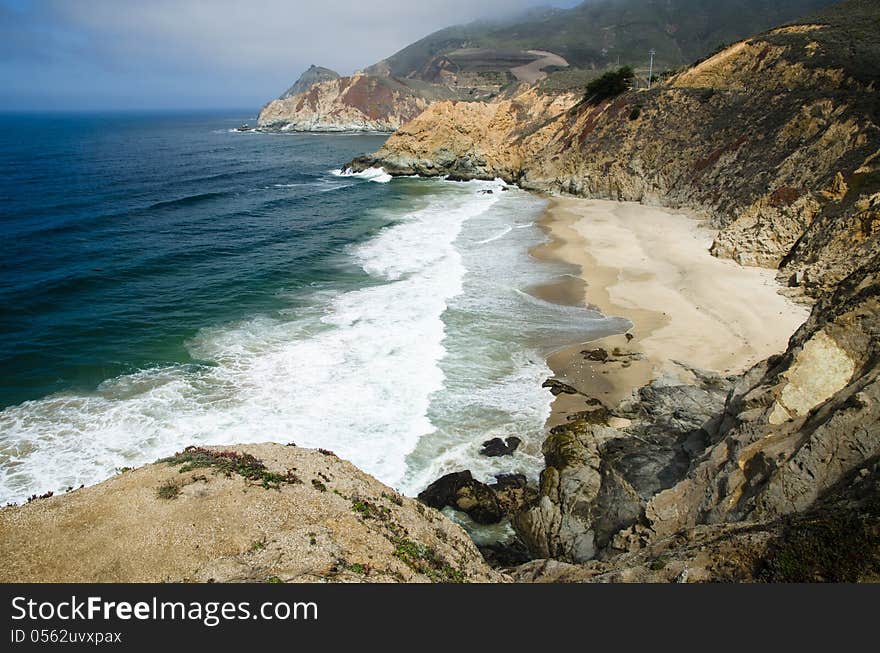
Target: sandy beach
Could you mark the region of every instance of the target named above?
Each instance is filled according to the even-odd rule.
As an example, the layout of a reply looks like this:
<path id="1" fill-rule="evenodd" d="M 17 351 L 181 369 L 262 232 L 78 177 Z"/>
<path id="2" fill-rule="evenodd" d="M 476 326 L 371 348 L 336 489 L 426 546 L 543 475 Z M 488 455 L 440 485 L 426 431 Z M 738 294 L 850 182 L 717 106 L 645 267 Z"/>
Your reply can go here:
<path id="1" fill-rule="evenodd" d="M 634 324 L 628 335 L 614 336 L 557 351 L 547 360 L 557 379 L 611 407 L 631 395 L 632 391 L 661 376 L 673 382 L 693 380 L 689 367 L 733 375 L 784 349 L 790 336 L 806 320 L 810 309 L 780 294 L 774 270 L 742 267 L 733 261 L 718 259 L 708 253 L 714 234 L 704 222 L 683 213 L 632 203 L 553 197 L 541 221 L 552 241 L 531 251 L 535 257 L 560 259 L 580 268 L 580 276 L 536 291 L 550 301 L 577 301 L 577 296 L 606 315 L 624 317 Z M 557 398 L 548 427 L 561 422 L 571 413 L 584 409 L 584 396 L 563 394 Z M 606 360 L 592 360 L 584 352 L 603 349 L 592 357 Z"/>

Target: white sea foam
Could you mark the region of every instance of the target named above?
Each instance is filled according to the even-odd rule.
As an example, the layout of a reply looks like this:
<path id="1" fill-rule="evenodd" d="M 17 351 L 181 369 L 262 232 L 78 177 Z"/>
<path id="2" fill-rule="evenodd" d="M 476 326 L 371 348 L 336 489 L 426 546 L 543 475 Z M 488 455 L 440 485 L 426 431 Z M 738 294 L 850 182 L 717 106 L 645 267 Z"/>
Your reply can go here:
<path id="1" fill-rule="evenodd" d="M 523 472 L 535 478 L 541 466 L 540 446 L 552 396 L 538 389 L 550 372 L 545 362 L 547 348 L 621 326 L 582 308 L 560 306 L 536 299 L 521 289 L 567 272 L 525 256 L 529 248 L 545 238 L 534 224 L 543 202 L 520 191 L 498 192 L 503 181 L 456 183 L 428 180 L 413 183 L 430 185 L 419 209 L 381 216 L 393 222 L 372 239 L 345 252 L 372 277 L 365 287 L 345 291 L 322 285 L 297 294 L 296 307 L 229 325 L 203 330 L 188 344 L 194 359 L 210 362 L 151 369 L 105 381 L 93 394 L 63 393 L 0 411 L 0 501 L 21 500 L 31 494 L 101 481 L 117 468 L 150 462 L 190 444 L 225 444 L 270 441 L 330 449 L 386 482 L 412 495 L 446 472 L 469 469 L 486 481 L 499 472 Z M 524 441 L 512 458 L 490 459 L 478 455 L 483 440 L 515 435 Z"/>
<path id="2" fill-rule="evenodd" d="M 0 412 L 0 501 L 21 500 L 32 493 L 98 482 L 118 468 L 150 462 L 188 445 L 271 441 L 329 448 L 391 485 L 401 485 L 407 470 L 407 457 L 423 436 L 435 430 L 428 417 L 431 396 L 443 387 L 444 373 L 439 364 L 445 355 L 443 314 L 452 298 L 460 293 L 466 271 L 455 243 L 463 224 L 491 207 L 500 197 L 475 192 L 492 184 L 473 184 L 443 191 L 423 208 L 405 216 L 350 253 L 377 283 L 352 291 L 315 295 L 312 308 L 281 317 L 259 316 L 236 325 L 203 330 L 188 344 L 194 358 L 212 362 L 207 365 L 177 365 L 147 370 L 109 380 L 91 394 L 65 393 L 11 407 Z"/>
<path id="3" fill-rule="evenodd" d="M 355 172 L 350 169 L 337 169 L 330 171 L 333 175 L 341 177 L 355 177 L 379 183 L 387 183 L 392 180 L 392 176 L 385 171 L 382 167 L 372 167 L 360 172 Z"/>
<path id="4" fill-rule="evenodd" d="M 282 189 L 305 189 L 320 193 L 330 192 L 344 188 L 358 182 L 350 181 L 346 181 L 334 178 L 335 179 L 322 179 L 314 181 L 310 181 L 287 183 L 277 183 L 272 185 L 271 188 Z"/>
<path id="5" fill-rule="evenodd" d="M 502 238 L 512 231 L 514 227 L 512 226 L 506 226 L 503 230 L 496 234 L 486 239 L 478 241 L 477 244 L 481 245 L 488 244 Z"/>
<path id="6" fill-rule="evenodd" d="M 446 354 L 439 364 L 447 379 L 442 388 L 432 395 L 428 416 L 435 430 L 422 438 L 409 457 L 402 490 L 413 495 L 444 474 L 468 469 L 480 480 L 489 481 L 498 473 L 523 473 L 535 480 L 542 466 L 541 446 L 553 396 L 540 386 L 553 373 L 546 363 L 546 355 L 563 344 L 582 342 L 620 329 L 621 324 L 582 307 L 564 306 L 542 301 L 521 290 L 567 274 L 567 266 L 544 263 L 527 256 L 528 250 L 546 239 L 534 222 L 544 203 L 520 191 L 501 193 L 499 203 L 491 210 L 466 223 L 456 245 L 468 274 L 463 279 L 463 291 L 451 298 L 443 318 L 446 325 Z M 516 436 L 523 442 L 513 456 L 495 459 L 479 455 L 483 441 Z"/>

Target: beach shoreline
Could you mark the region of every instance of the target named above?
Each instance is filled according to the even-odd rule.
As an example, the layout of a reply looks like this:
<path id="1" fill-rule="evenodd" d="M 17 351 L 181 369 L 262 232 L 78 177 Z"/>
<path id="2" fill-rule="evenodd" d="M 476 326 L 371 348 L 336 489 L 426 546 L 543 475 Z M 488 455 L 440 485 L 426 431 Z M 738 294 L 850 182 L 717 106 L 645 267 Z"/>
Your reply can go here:
<path id="1" fill-rule="evenodd" d="M 599 400 L 609 409 L 632 396 L 633 392 L 660 377 L 671 383 L 693 382 L 692 368 L 726 375 L 739 374 L 766 357 L 785 350 L 789 338 L 806 319 L 810 309 L 780 294 L 774 270 L 741 266 L 733 261 L 715 258 L 708 251 L 714 235 L 704 221 L 683 212 L 631 203 L 553 196 L 539 222 L 550 238 L 548 242 L 532 249 L 530 254 L 541 260 L 565 261 L 580 272 L 534 292 L 545 300 L 571 302 L 577 299 L 607 316 L 623 317 L 633 325 L 628 332 L 562 348 L 546 359 L 555 379 L 576 390 L 577 394 L 561 393 L 555 398 L 546 427 L 550 429 L 587 408 L 589 400 Z"/>

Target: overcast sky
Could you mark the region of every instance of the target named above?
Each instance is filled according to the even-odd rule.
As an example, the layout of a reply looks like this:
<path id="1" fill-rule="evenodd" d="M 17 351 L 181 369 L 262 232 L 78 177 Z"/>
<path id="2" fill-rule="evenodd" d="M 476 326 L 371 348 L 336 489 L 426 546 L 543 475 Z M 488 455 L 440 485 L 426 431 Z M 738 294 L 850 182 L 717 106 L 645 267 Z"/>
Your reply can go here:
<path id="1" fill-rule="evenodd" d="M 228 108 L 256 109 L 270 98 L 281 94 L 310 63 L 330 67 L 345 75 L 371 64 L 435 30 L 478 18 L 515 12 L 533 6 L 574 6 L 575 0 L 289 0 L 0 0 L 0 108 L 7 110 L 37 109 Z"/>

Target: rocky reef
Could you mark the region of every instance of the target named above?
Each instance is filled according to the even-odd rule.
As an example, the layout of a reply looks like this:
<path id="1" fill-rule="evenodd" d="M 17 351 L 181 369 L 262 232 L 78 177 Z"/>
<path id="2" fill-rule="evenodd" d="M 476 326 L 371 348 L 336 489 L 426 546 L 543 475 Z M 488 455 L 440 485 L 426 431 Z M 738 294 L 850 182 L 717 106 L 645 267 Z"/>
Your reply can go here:
<path id="1" fill-rule="evenodd" d="M 125 470 L 101 484 L 0 509 L 0 535 L 4 544 L 0 581 L 12 582 L 500 582 L 507 578 L 489 568 L 465 532 L 431 507 L 402 496 L 328 451 L 272 444 L 188 449 L 171 457 L 134 470 Z"/>
<path id="2" fill-rule="evenodd" d="M 665 205 L 700 212 L 718 232 L 711 253 L 747 264 L 779 269 L 779 278 L 813 305 L 809 319 L 791 338 L 787 350 L 732 378 L 695 370 L 695 384 L 650 383 L 627 401 L 553 428 L 544 445 L 545 463 L 538 499 L 513 518 L 516 529 L 535 557 L 556 562 L 535 562 L 517 572 L 519 580 L 681 580 L 682 570 L 696 564 L 702 571 L 684 580 L 877 579 L 876 461 L 880 453 L 880 239 L 880 117 L 876 100 L 880 77 L 880 8 L 873 2 L 851 0 L 813 17 L 734 44 L 648 91 L 632 92 L 598 103 L 531 90 L 491 103 L 438 102 L 391 137 L 378 153 L 351 161 L 352 169 L 381 166 L 391 174 L 449 175 L 452 179 L 501 178 L 532 190 Z M 845 532 L 853 524 L 868 551 L 848 572 L 821 571 L 819 563 L 779 558 L 817 524 L 827 524 L 828 547 L 851 548 Z M 722 560 L 733 560 L 734 570 L 722 568 Z"/>

